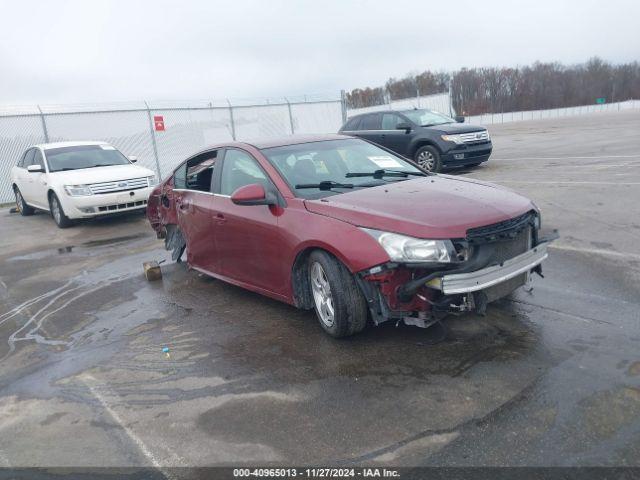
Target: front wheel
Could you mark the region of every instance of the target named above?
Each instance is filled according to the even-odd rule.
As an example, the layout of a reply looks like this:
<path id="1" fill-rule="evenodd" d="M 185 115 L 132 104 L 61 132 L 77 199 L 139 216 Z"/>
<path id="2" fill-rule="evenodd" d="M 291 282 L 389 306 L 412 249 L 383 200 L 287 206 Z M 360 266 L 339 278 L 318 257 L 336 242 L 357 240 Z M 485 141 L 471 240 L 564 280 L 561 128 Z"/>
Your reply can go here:
<path id="1" fill-rule="evenodd" d="M 334 337 L 344 337 L 360 332 L 365 328 L 368 316 L 367 302 L 358 287 L 353 276 L 342 263 L 324 251 L 316 250 L 309 256 L 309 278 L 316 314 L 320 324 L 327 333 Z"/>
<path id="2" fill-rule="evenodd" d="M 66 228 L 70 227 L 73 223 L 66 215 L 58 198 L 55 193 L 51 193 L 49 201 L 50 201 L 50 211 L 53 218 L 56 224 L 60 228 Z"/>
<path id="3" fill-rule="evenodd" d="M 439 172 L 442 167 L 440 154 L 438 150 L 434 147 L 430 145 L 426 145 L 418 149 L 415 154 L 414 159 L 419 166 L 423 169 L 430 172 Z"/>
<path id="4" fill-rule="evenodd" d="M 17 185 L 14 189 L 15 200 L 16 202 L 16 207 L 19 213 L 23 216 L 28 216 L 33 215 L 34 209 L 27 204 L 26 203 Z"/>

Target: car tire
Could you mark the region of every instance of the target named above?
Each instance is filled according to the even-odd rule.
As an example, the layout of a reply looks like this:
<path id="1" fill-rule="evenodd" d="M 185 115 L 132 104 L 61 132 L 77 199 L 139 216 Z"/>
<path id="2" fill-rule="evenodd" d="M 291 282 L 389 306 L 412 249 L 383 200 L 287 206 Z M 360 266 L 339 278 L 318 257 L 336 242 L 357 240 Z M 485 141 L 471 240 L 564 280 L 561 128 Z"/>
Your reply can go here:
<path id="1" fill-rule="evenodd" d="M 73 222 L 67 217 L 59 200 L 55 193 L 51 193 L 49 197 L 50 211 L 52 217 L 59 228 L 67 228 L 72 226 Z"/>
<path id="2" fill-rule="evenodd" d="M 16 207 L 19 213 L 23 216 L 29 216 L 34 214 L 35 209 L 27 204 L 24 199 L 18 187 L 14 187 L 14 192 L 16 203 Z"/>
<path id="3" fill-rule="evenodd" d="M 368 310 L 365 298 L 357 285 L 354 277 L 342 263 L 326 252 L 319 250 L 314 250 L 309 257 L 308 268 L 310 288 L 315 311 L 319 322 L 325 332 L 336 338 L 349 336 L 362 331 L 366 325 L 368 317 Z"/>
<path id="4" fill-rule="evenodd" d="M 415 152 L 414 159 L 417 164 L 424 170 L 431 172 L 438 172 L 442 169 L 441 157 L 439 151 L 434 147 L 430 145 L 426 145 L 421 147 Z"/>

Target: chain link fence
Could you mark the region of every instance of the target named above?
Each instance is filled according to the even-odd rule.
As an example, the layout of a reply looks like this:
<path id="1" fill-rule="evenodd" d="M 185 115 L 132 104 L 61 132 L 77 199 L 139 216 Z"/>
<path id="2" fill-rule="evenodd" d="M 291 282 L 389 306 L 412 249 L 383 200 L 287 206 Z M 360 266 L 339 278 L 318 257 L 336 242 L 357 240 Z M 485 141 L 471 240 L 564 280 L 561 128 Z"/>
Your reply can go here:
<path id="1" fill-rule="evenodd" d="M 171 102 L 140 102 L 103 105 L 59 105 L 0 108 L 0 203 L 9 203 L 14 199 L 9 173 L 22 153 L 31 145 L 50 142 L 94 140 L 107 142 L 115 146 L 125 154 L 137 156 L 139 164 L 156 171 L 161 178 L 168 173 L 181 161 L 193 153 L 215 143 L 237 140 L 247 140 L 301 134 L 338 132 L 346 113 L 342 96 L 338 94 L 330 97 L 307 97 L 292 99 L 267 100 L 259 104 L 239 101 L 211 101 L 191 102 L 187 105 Z M 154 117 L 161 117 L 164 129 L 155 129 Z"/>
<path id="2" fill-rule="evenodd" d="M 344 92 L 340 95 L 324 97 L 281 98 L 260 103 L 222 100 L 193 102 L 188 104 L 172 102 L 143 102 L 84 105 L 56 105 L 0 108 L 0 204 L 12 202 L 13 194 L 9 173 L 22 153 L 31 145 L 48 142 L 93 140 L 109 142 L 126 154 L 139 157 L 139 164 L 154 170 L 161 178 L 188 156 L 212 144 L 236 140 L 240 141 L 297 134 L 336 133 L 347 117 L 366 112 L 420 108 L 427 108 L 455 116 L 448 93 L 407 98 L 371 107 L 347 109 Z M 599 111 L 614 111 L 640 107 L 640 101 L 631 100 L 624 102 L 546 110 L 486 114 L 466 117 L 467 122 L 481 125 L 577 115 Z M 155 129 L 154 117 L 161 117 L 164 129 L 159 131 Z"/>

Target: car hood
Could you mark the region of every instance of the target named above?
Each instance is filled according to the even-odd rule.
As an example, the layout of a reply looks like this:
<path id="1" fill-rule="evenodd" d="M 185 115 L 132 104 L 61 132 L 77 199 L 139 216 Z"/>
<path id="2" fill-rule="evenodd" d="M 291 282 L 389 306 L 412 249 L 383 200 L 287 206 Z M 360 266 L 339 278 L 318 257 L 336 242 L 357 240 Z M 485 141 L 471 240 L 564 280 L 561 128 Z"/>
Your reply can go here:
<path id="1" fill-rule="evenodd" d="M 464 238 L 468 229 L 500 222 L 514 217 L 536 208 L 530 200 L 510 190 L 491 184 L 469 179 L 462 179 L 441 175 L 435 175 L 422 178 L 394 183 L 377 187 L 372 187 L 314 200 L 305 200 L 306 209 L 314 213 L 335 218 L 358 226 L 393 232 L 420 238 L 442 239 L 447 238 Z"/>
<path id="2" fill-rule="evenodd" d="M 474 132 L 487 130 L 486 128 L 481 126 L 468 124 L 458 123 L 451 123 L 447 124 L 436 125 L 429 127 L 423 127 L 432 130 L 436 130 L 441 132 L 445 134 L 457 134 Z"/>
<path id="3" fill-rule="evenodd" d="M 64 171 L 50 173 L 51 179 L 62 184 L 71 185 L 88 184 L 131 179 L 155 175 L 152 170 L 140 166 L 128 164 L 130 165 L 116 165 Z"/>

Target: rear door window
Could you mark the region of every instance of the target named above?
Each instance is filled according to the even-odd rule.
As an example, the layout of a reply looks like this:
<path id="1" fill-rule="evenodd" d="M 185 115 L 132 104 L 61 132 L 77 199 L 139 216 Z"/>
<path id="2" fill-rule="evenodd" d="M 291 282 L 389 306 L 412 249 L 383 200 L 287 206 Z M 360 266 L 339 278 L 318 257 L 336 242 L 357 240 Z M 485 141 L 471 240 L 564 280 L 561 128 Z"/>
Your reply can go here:
<path id="1" fill-rule="evenodd" d="M 186 189 L 186 176 L 187 164 L 186 162 L 177 168 L 174 174 L 173 183 L 174 189 Z"/>
<path id="2" fill-rule="evenodd" d="M 211 192 L 211 186 L 215 164 L 218 156 L 218 151 L 214 150 L 197 156 L 186 163 L 186 189 L 207 192 Z"/>
<path id="3" fill-rule="evenodd" d="M 356 117 L 351 119 L 345 124 L 345 125 L 343 129 L 345 131 L 353 131 L 358 130 L 361 121 L 361 117 Z"/>
<path id="4" fill-rule="evenodd" d="M 213 150 L 198 155 L 185 162 L 176 169 L 173 176 L 173 189 L 181 189 L 207 192 L 211 192 L 213 174 L 219 150 Z"/>
<path id="5" fill-rule="evenodd" d="M 372 114 L 364 117 L 360 125 L 360 130 L 380 130 L 380 114 Z"/>

